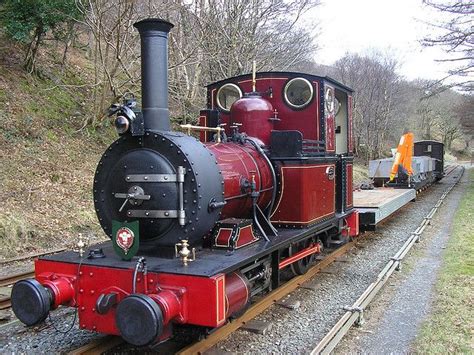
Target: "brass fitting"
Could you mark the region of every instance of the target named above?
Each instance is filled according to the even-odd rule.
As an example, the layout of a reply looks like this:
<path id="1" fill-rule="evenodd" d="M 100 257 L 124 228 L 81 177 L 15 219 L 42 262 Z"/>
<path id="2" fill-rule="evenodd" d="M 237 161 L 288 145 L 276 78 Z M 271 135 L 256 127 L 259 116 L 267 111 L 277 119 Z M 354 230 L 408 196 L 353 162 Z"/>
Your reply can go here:
<path id="1" fill-rule="evenodd" d="M 189 249 L 190 244 L 189 246 L 188 240 L 183 239 L 181 242 L 175 244 L 175 257 L 180 257 L 182 261 L 184 266 L 187 266 L 189 261 L 190 262 L 196 260 L 195 255 L 195 248 Z"/>

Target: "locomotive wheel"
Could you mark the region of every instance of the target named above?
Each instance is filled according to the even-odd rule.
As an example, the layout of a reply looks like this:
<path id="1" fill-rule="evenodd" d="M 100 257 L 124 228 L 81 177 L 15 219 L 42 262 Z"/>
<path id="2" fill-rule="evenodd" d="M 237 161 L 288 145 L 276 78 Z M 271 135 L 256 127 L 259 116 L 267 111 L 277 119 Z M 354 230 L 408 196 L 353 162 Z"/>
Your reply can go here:
<path id="1" fill-rule="evenodd" d="M 250 298 L 243 308 L 239 310 L 229 317 L 232 320 L 236 319 L 240 317 L 246 313 L 246 312 L 249 308 L 251 304 Z"/>
<path id="2" fill-rule="evenodd" d="M 316 254 L 312 254 L 299 260 L 291 264 L 291 269 L 295 275 L 301 275 L 305 274 L 314 263 L 316 259 Z M 313 238 L 308 239 L 291 246 L 290 249 L 290 256 L 302 250 L 311 246 L 314 242 Z"/>

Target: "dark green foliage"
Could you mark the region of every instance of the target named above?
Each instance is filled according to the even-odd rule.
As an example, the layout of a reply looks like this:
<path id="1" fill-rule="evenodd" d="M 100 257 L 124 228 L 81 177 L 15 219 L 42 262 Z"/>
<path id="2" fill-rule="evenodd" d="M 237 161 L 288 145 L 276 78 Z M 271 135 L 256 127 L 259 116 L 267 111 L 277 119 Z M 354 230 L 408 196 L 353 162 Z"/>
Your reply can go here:
<path id="1" fill-rule="evenodd" d="M 7 34 L 14 39 L 26 43 L 30 43 L 33 38 L 36 31 L 39 30 L 44 34 L 50 29 L 54 30 L 61 24 L 71 20 L 79 14 L 74 0 L 6 0 L 4 4 L 4 8 L 1 15 L 2 21 Z"/>
<path id="2" fill-rule="evenodd" d="M 5 0 L 3 6 L 3 8 L 0 14 L 0 19 L 6 34 L 11 38 L 26 45 L 25 61 L 25 65 L 28 70 L 33 70 L 36 58 L 37 51 L 48 31 L 51 31 L 55 38 L 61 38 L 66 28 L 70 28 L 70 25 L 80 14 L 74 0 Z"/>

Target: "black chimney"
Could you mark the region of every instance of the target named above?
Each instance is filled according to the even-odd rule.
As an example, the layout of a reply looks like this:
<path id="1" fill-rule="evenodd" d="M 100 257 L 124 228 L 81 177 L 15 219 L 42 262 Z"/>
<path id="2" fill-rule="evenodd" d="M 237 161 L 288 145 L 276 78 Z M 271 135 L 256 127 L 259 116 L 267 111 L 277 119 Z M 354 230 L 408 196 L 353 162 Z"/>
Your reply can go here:
<path id="1" fill-rule="evenodd" d="M 146 130 L 170 130 L 170 126 L 168 102 L 168 33 L 175 26 L 167 21 L 160 19 L 155 19 L 151 18 L 140 21 L 134 24 L 134 27 L 138 29 L 141 39 L 141 69 L 142 91 L 142 108 L 145 127 Z"/>

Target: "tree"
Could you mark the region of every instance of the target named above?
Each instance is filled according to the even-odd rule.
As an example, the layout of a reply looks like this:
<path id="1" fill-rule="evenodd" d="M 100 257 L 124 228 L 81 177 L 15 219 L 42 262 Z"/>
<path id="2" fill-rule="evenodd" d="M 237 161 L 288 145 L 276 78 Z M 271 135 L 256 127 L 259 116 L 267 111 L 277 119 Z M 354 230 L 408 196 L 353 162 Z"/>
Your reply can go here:
<path id="1" fill-rule="evenodd" d="M 78 13 L 74 0 L 6 0 L 1 14 L 1 18 L 4 25 L 6 34 L 11 38 L 17 41 L 25 44 L 25 51 L 24 66 L 31 74 L 35 69 L 38 51 L 44 40 L 46 33 L 51 30 L 57 36 L 59 36 L 62 25 L 68 24 L 70 27 Z"/>
<path id="2" fill-rule="evenodd" d="M 421 41 L 426 46 L 439 46 L 450 56 L 444 59 L 439 59 L 440 62 L 451 62 L 455 64 L 455 68 L 449 71 L 447 76 L 438 82 L 443 82 L 448 78 L 457 77 L 457 81 L 444 87 L 455 87 L 468 92 L 472 92 L 474 83 L 473 79 L 474 57 L 474 28 L 472 25 L 472 21 L 474 13 L 474 2 L 467 0 L 422 0 L 425 4 L 443 14 L 446 20 L 433 24 L 440 32 L 440 35 L 430 36 Z"/>
<path id="3" fill-rule="evenodd" d="M 354 89 L 353 128 L 356 154 L 365 153 L 366 161 L 381 156 L 386 147 L 388 139 L 394 132 L 393 127 L 398 127 L 397 121 L 401 118 L 395 114 L 398 101 L 400 79 L 395 70 L 398 64 L 396 60 L 378 53 L 371 56 L 361 56 L 357 54 L 347 54 L 335 63 L 336 71 L 336 77 L 344 83 Z"/>
<path id="4" fill-rule="evenodd" d="M 464 95 L 462 101 L 456 106 L 454 111 L 459 118 L 465 137 L 465 143 L 467 149 L 470 145 L 474 140 L 474 117 L 473 119 L 474 111 L 474 95 Z"/>
<path id="5" fill-rule="evenodd" d="M 417 112 L 420 116 L 419 122 L 422 127 L 424 139 L 434 139 L 442 141 L 448 151 L 451 151 L 454 140 L 464 138 L 463 130 L 461 122 L 462 118 L 460 108 L 465 106 L 466 97 L 451 89 L 445 90 L 434 95 L 430 92 L 426 91 L 419 98 L 419 102 Z"/>
<path id="6" fill-rule="evenodd" d="M 90 118 L 88 123 L 94 123 L 102 118 L 109 104 L 128 91 L 137 92 L 139 87 L 139 45 L 138 33 L 132 26 L 133 22 L 143 17 L 161 17 L 175 24 L 169 36 L 169 96 L 171 116 L 185 122 L 196 119 L 198 111 L 205 103 L 205 91 L 203 87 L 211 82 L 251 71 L 252 61 L 257 60 L 259 70 L 285 69 L 309 60 L 314 53 L 313 37 L 306 31 L 297 26 L 302 13 L 318 4 L 318 0 L 132 0 L 77 0 L 84 19 L 82 23 L 87 27 L 92 35 L 89 43 L 96 73 L 93 85 L 95 93 L 95 117 Z"/>
<path id="7" fill-rule="evenodd" d="M 237 75 L 250 72 L 253 60 L 257 61 L 257 70 L 279 70 L 297 67 L 300 64 L 310 60 L 316 49 L 312 35 L 307 31 L 298 27 L 299 20 L 304 12 L 319 4 L 317 0 L 196 0 L 192 1 L 176 1 L 166 12 L 170 19 L 176 26 L 170 35 L 170 103 L 177 109 L 176 113 L 183 121 L 196 117 L 196 112 L 204 103 L 203 86 L 211 82 Z"/>
<path id="8" fill-rule="evenodd" d="M 94 66 L 93 82 L 89 84 L 93 89 L 93 95 L 92 102 L 94 106 L 93 115 L 87 118 L 83 125 L 93 125 L 105 118 L 110 104 L 119 100 L 126 92 L 136 92 L 139 87 L 139 75 L 140 71 L 139 60 L 139 37 L 137 32 L 133 27 L 133 23 L 138 20 L 138 16 L 142 13 L 142 3 L 138 1 L 126 0 L 77 0 L 77 7 L 81 14 L 82 19 L 81 24 L 88 29 L 90 35 L 89 47 Z"/>

